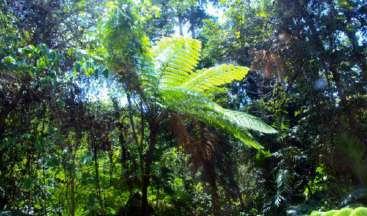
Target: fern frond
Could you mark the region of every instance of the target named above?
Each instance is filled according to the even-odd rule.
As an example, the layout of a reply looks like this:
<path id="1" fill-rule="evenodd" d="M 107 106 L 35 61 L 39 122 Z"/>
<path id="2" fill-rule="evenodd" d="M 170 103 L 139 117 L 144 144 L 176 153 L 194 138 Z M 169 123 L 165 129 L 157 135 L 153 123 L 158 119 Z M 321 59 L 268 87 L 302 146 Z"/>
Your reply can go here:
<path id="1" fill-rule="evenodd" d="M 260 119 L 259 118 L 244 112 L 235 111 L 227 109 L 222 108 L 222 114 L 228 119 L 238 125 L 241 125 L 241 127 L 249 129 L 268 134 L 273 134 L 278 132 L 273 128 L 265 123 Z"/>
<path id="2" fill-rule="evenodd" d="M 200 41 L 189 38 L 181 37 L 175 37 L 171 38 L 165 38 L 159 41 L 156 46 L 152 50 L 153 56 L 155 64 L 155 69 L 158 73 L 157 74 L 160 78 L 160 86 L 165 87 L 172 87 L 177 86 L 188 80 L 190 76 L 193 72 L 198 63 L 200 55 L 201 45 Z"/>
<path id="3" fill-rule="evenodd" d="M 276 131 L 266 124 L 257 118 L 248 114 L 229 110 L 223 108 L 219 105 L 211 101 L 199 93 L 193 92 L 183 88 L 175 87 L 177 88 L 169 88 L 161 89 L 161 95 L 165 105 L 167 106 L 166 108 L 184 115 L 188 115 L 211 125 L 221 128 L 241 141 L 248 146 L 258 149 L 262 149 L 262 146 L 253 139 L 247 130 L 253 130 L 265 133 L 275 133 Z"/>
<path id="4" fill-rule="evenodd" d="M 211 92 L 219 92 L 222 85 L 230 83 L 236 80 L 242 80 L 247 74 L 250 68 L 244 67 L 225 64 L 222 65 L 206 69 L 199 70 L 191 76 L 187 81 L 179 86 L 185 88 L 195 91 L 204 93 L 209 91 Z"/>
<path id="5" fill-rule="evenodd" d="M 252 130 L 264 133 L 276 133 L 276 130 L 264 123 L 258 118 L 248 114 L 241 112 L 225 109 L 208 98 L 213 93 L 217 93 L 222 89 L 224 85 L 236 80 L 240 80 L 247 75 L 249 69 L 245 67 L 224 64 L 219 66 L 195 71 L 200 56 L 201 44 L 198 40 L 182 37 L 174 37 L 172 38 L 165 38 L 158 42 L 157 44 L 151 51 L 153 61 L 152 70 L 148 70 L 142 73 L 143 77 L 141 79 L 147 88 L 145 90 L 153 89 L 156 94 L 152 95 L 156 103 L 169 110 L 182 115 L 189 116 L 193 118 L 222 129 L 250 147 L 261 150 L 262 146 L 250 135 L 249 130 Z"/>

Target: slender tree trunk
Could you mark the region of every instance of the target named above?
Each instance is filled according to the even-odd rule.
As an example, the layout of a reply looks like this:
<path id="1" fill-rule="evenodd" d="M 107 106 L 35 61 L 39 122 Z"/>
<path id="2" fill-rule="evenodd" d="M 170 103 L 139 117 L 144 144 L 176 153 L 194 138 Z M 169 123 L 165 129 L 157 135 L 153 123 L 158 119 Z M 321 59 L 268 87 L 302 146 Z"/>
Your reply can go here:
<path id="1" fill-rule="evenodd" d="M 42 189 L 42 209 L 43 215 L 48 215 L 47 208 L 47 197 L 46 192 L 47 194 L 47 188 L 46 190 Z M 44 139 L 46 136 L 45 132 L 44 134 L 45 128 L 45 120 L 42 120 L 42 128 L 39 133 L 37 139 L 40 139 L 41 145 L 45 145 L 44 140 Z M 42 184 L 45 185 L 47 184 L 46 181 L 47 176 L 46 175 L 45 163 L 43 161 L 41 164 L 42 174 L 40 178 L 42 179 Z M 44 105 L 43 108 L 43 113 L 46 113 L 46 110 Z M 38 157 L 38 158 L 42 157 L 42 155 L 41 153 Z"/>
<path id="2" fill-rule="evenodd" d="M 125 145 L 125 141 L 123 133 L 123 129 L 121 125 L 120 127 L 119 141 L 121 150 L 120 158 L 120 162 L 122 167 L 122 174 L 120 175 L 124 176 L 123 172 L 124 173 L 125 173 L 127 157 L 127 153 Z"/>
<path id="3" fill-rule="evenodd" d="M 75 182 L 76 178 L 75 171 L 76 173 L 75 166 L 75 154 L 76 150 L 73 142 L 69 143 L 70 146 L 69 149 L 70 154 L 68 158 L 71 161 L 67 163 L 71 163 L 69 167 L 69 183 L 70 201 L 70 207 L 71 215 L 74 216 L 76 211 L 76 186 Z"/>
<path id="4" fill-rule="evenodd" d="M 125 90 L 127 95 L 128 107 L 128 116 L 130 123 L 135 144 L 139 146 L 139 153 L 140 161 L 142 161 L 142 156 L 140 154 L 141 150 L 142 152 L 141 146 L 139 142 L 138 135 L 136 131 L 135 122 L 133 118 L 132 107 L 131 95 L 130 94 L 127 88 Z M 138 168 L 136 162 L 135 164 L 135 159 L 133 160 L 132 161 L 134 168 L 134 170 L 137 170 Z M 144 122 L 140 123 L 143 124 L 143 123 Z M 141 166 L 140 168 L 142 169 Z M 141 171 L 142 173 L 142 170 Z"/>
<path id="5" fill-rule="evenodd" d="M 0 113 L 0 140 L 2 140 L 2 137 L 5 131 L 5 116 L 2 116 Z"/>
<path id="6" fill-rule="evenodd" d="M 70 203 L 71 201 L 70 206 L 70 212 L 72 216 L 74 216 L 76 211 L 76 207 L 75 190 L 75 179 L 74 170 L 70 170 L 70 181 L 69 185 L 70 189 L 69 188 L 70 192 L 70 200 L 71 198 Z"/>
<path id="7" fill-rule="evenodd" d="M 211 186 L 212 194 L 213 210 L 213 212 L 214 216 L 220 216 L 220 207 L 218 191 L 216 181 L 214 180 Z"/>
<path id="8" fill-rule="evenodd" d="M 150 131 L 149 138 L 148 150 L 144 156 L 144 169 L 142 181 L 142 212 L 144 216 L 148 216 L 151 215 L 148 202 L 148 187 L 150 183 L 151 165 L 153 160 L 153 156 L 154 150 L 157 140 L 158 124 L 154 121 L 150 121 L 149 123 L 149 127 Z"/>
<path id="9" fill-rule="evenodd" d="M 109 161 L 109 181 L 111 187 L 112 185 L 112 181 L 114 168 L 113 157 L 113 146 L 111 146 L 111 148 L 108 153 Z"/>
<path id="10" fill-rule="evenodd" d="M 100 182 L 99 169 L 98 154 L 98 150 L 96 145 L 96 141 L 92 138 L 93 146 L 93 154 L 95 173 L 96 189 L 97 197 L 99 201 L 100 205 L 102 209 L 102 213 L 104 214 L 104 203 L 102 197 Z"/>
<path id="11" fill-rule="evenodd" d="M 27 162 L 26 166 L 28 178 L 31 178 L 32 174 L 32 151 L 29 149 L 27 153 Z M 27 208 L 27 212 L 30 216 L 31 206 L 33 206 L 32 199 L 33 201 L 32 190 L 29 190 L 28 195 L 27 206 L 28 204 Z"/>
<path id="12" fill-rule="evenodd" d="M 144 175 L 145 164 L 144 153 L 144 148 L 145 132 L 144 134 L 145 128 L 145 121 L 143 107 L 141 102 L 140 104 L 140 115 L 141 119 L 140 132 L 140 141 L 138 145 L 139 156 L 140 162 L 140 167 L 143 175 Z M 143 177 L 142 175 L 142 177 L 143 180 Z"/>
<path id="13" fill-rule="evenodd" d="M 191 30 L 192 38 L 196 38 L 196 30 L 194 24 L 191 23 L 190 30 Z"/>
<path id="14" fill-rule="evenodd" d="M 130 124 L 132 129 L 133 137 L 137 145 L 139 144 L 137 133 L 135 128 L 135 123 L 133 119 L 132 106 L 131 96 L 129 92 L 127 91 L 126 90 L 128 105 L 128 113 Z"/>
<path id="15" fill-rule="evenodd" d="M 178 21 L 179 29 L 179 33 L 182 37 L 183 35 L 183 20 L 182 16 L 178 16 Z"/>
<path id="16" fill-rule="evenodd" d="M 124 135 L 124 129 L 122 125 L 120 125 L 120 131 L 119 140 L 121 151 L 120 157 L 121 169 L 121 179 L 124 179 L 125 182 L 128 187 L 130 194 L 132 194 L 133 183 L 130 178 L 129 176 L 130 170 L 129 172 L 129 167 L 127 163 L 128 159 L 129 161 L 128 151 L 126 145 L 127 144 Z M 133 160 L 132 162 L 135 164 Z"/>
<path id="17" fill-rule="evenodd" d="M 216 216 L 220 216 L 220 205 L 218 191 L 217 185 L 216 178 L 215 170 L 213 162 L 208 162 L 207 166 L 206 166 L 208 174 L 208 181 L 210 186 L 212 202 L 212 207 L 213 215 Z"/>
<path id="18" fill-rule="evenodd" d="M 47 203 L 48 203 L 46 198 L 47 198 L 46 192 L 48 191 L 42 191 L 42 207 L 43 215 L 48 215 L 47 208 Z M 46 182 L 47 175 L 46 177 L 46 172 L 44 164 L 42 164 L 42 177 L 43 183 L 44 185 L 48 184 Z"/>

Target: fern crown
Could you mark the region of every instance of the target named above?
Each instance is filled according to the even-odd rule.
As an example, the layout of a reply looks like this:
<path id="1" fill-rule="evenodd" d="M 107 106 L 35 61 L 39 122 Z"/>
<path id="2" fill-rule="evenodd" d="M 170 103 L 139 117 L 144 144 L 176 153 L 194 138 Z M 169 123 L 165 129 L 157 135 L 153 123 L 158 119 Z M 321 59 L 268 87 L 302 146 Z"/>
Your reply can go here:
<path id="1" fill-rule="evenodd" d="M 174 37 L 170 38 L 163 38 L 152 48 L 151 53 L 153 61 L 154 70 L 145 70 L 141 75 L 141 79 L 143 87 L 148 93 L 154 91 L 155 98 L 160 105 L 169 110 L 185 116 L 189 116 L 202 121 L 210 125 L 220 128 L 241 141 L 246 145 L 258 149 L 262 149 L 262 146 L 254 140 L 248 130 L 257 131 L 263 133 L 276 133 L 276 130 L 271 127 L 258 118 L 247 113 L 226 109 L 211 100 L 211 96 L 216 93 L 220 92 L 224 85 L 237 80 L 241 80 L 249 73 L 249 68 L 245 67 L 226 64 L 204 69 L 195 70 L 200 58 L 201 45 L 200 41 L 194 39 L 182 37 Z"/>

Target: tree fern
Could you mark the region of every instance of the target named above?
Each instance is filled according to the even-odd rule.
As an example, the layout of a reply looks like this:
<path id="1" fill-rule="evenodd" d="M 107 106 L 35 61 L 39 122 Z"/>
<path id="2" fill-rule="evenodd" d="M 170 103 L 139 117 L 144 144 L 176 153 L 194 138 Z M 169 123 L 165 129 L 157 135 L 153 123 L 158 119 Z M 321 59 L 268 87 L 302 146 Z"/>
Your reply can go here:
<path id="1" fill-rule="evenodd" d="M 209 94 L 215 92 L 219 91 L 220 87 L 233 81 L 243 79 L 250 70 L 246 67 L 237 66 L 225 64 L 206 69 L 195 70 L 199 60 L 201 45 L 199 41 L 190 38 L 178 37 L 173 38 L 165 38 L 158 42 L 156 46 L 152 49 L 152 53 L 154 69 L 143 73 L 142 81 L 149 82 L 144 86 L 150 86 L 154 85 L 157 92 L 157 98 L 155 98 L 158 104 L 167 109 L 176 113 L 197 119 L 219 128 L 225 131 L 238 139 L 248 146 L 258 149 L 262 149 L 261 145 L 253 139 L 248 130 L 252 130 L 264 133 L 276 133 L 276 130 L 266 124 L 258 118 L 249 114 L 237 111 L 227 110 L 209 99 Z"/>

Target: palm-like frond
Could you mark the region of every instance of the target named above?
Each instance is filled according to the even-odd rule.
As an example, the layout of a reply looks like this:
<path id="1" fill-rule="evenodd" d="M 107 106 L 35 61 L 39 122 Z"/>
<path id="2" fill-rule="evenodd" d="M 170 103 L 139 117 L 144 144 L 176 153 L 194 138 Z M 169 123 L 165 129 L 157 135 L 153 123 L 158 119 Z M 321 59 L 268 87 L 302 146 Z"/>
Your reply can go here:
<path id="1" fill-rule="evenodd" d="M 247 145 L 257 149 L 262 149 L 261 145 L 253 139 L 251 135 L 248 131 L 250 129 L 265 133 L 275 133 L 276 131 L 272 128 L 257 118 L 248 114 L 236 111 L 225 109 L 210 100 L 200 93 L 190 91 L 184 88 L 177 87 L 175 88 L 171 88 L 161 89 L 162 102 L 166 107 L 166 108 L 175 112 L 195 118 L 222 129 L 240 140 Z"/>
<path id="2" fill-rule="evenodd" d="M 193 90 L 194 91 L 201 92 L 203 93 L 207 91 L 213 92 L 217 92 L 216 90 L 220 86 L 231 82 L 237 80 L 242 80 L 247 74 L 250 68 L 244 67 L 225 64 L 206 69 L 199 70 L 194 74 L 185 82 L 180 85 L 181 87 Z"/>
<path id="3" fill-rule="evenodd" d="M 146 77 L 155 83 L 158 94 L 157 102 L 166 109 L 200 120 L 206 123 L 222 129 L 247 145 L 256 149 L 262 149 L 262 146 L 252 138 L 248 130 L 253 130 L 264 133 L 276 133 L 276 130 L 266 124 L 257 117 L 242 112 L 225 109 L 208 98 L 208 93 L 217 91 L 223 85 L 231 82 L 235 80 L 241 80 L 249 71 L 248 67 L 243 67 L 225 64 L 207 69 L 193 71 L 198 63 L 201 46 L 200 42 L 193 39 L 181 37 L 165 38 L 159 42 L 152 50 L 154 61 L 154 72 L 150 73 Z"/>
<path id="4" fill-rule="evenodd" d="M 234 124 L 239 125 L 244 128 L 250 129 L 264 133 L 271 134 L 278 132 L 273 128 L 266 124 L 260 119 L 259 118 L 244 112 L 235 111 L 227 109 L 222 109 L 222 113 L 226 119 L 227 119 L 231 122 L 236 123 Z"/>
<path id="5" fill-rule="evenodd" d="M 188 80 L 189 79 L 198 63 L 200 55 L 201 44 L 199 41 L 186 38 L 182 37 L 176 37 L 174 38 L 164 38 L 160 41 L 157 44 L 153 49 L 153 53 L 155 68 L 159 77 L 161 87 L 171 87 L 176 86 Z"/>

